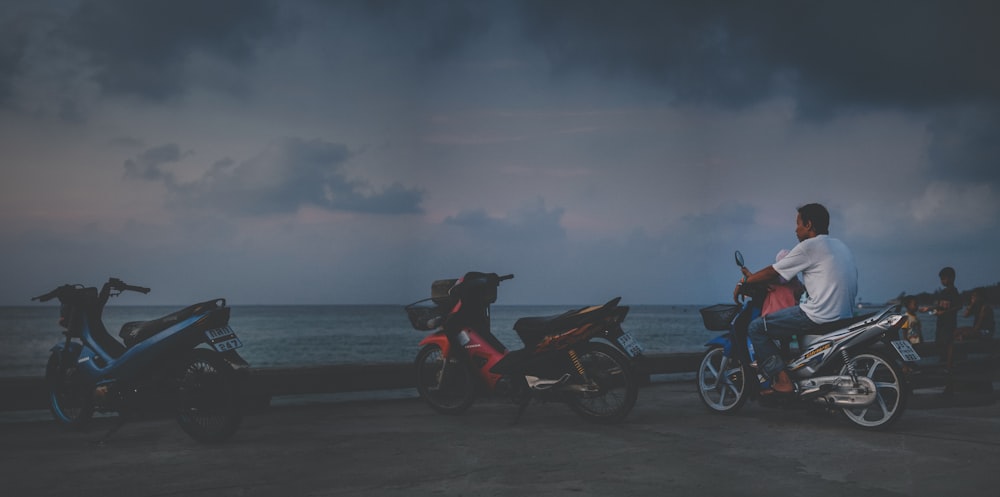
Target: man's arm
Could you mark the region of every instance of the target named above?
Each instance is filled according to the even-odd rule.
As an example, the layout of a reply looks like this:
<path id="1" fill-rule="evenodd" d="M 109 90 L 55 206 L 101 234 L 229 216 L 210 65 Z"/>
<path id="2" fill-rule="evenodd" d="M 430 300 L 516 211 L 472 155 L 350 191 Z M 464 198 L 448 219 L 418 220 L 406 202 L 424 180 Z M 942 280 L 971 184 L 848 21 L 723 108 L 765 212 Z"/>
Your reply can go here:
<path id="1" fill-rule="evenodd" d="M 772 266 L 768 266 L 763 269 L 755 273 L 745 276 L 745 280 L 738 284 L 735 288 L 733 294 L 734 302 L 739 302 L 739 297 L 742 284 L 760 284 L 769 283 L 773 281 L 777 281 L 780 277 L 779 273 Z M 744 266 L 743 270 L 745 275 L 749 271 Z"/>
<path id="2" fill-rule="evenodd" d="M 769 283 L 778 280 L 780 277 L 779 273 L 776 271 L 773 266 L 768 266 L 761 270 L 748 276 L 744 284 L 750 284 Z"/>

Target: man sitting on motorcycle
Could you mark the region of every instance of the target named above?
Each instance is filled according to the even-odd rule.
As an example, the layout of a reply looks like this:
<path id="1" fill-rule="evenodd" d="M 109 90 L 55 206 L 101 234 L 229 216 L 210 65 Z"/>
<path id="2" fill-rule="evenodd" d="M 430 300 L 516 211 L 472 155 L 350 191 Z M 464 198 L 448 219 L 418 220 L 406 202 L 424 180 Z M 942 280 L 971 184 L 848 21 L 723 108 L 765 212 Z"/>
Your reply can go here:
<path id="1" fill-rule="evenodd" d="M 801 273 L 807 296 L 804 302 L 755 319 L 749 324 L 748 333 L 753 345 L 759 369 L 771 382 L 771 387 L 760 393 L 792 393 L 794 388 L 774 339 L 791 337 L 796 334 L 806 334 L 826 323 L 852 317 L 856 298 L 858 273 L 852 253 L 844 243 L 828 236 L 829 212 L 822 204 L 812 203 L 798 208 L 795 230 L 799 243 L 780 261 L 746 277 L 738 284 L 734 295 L 738 295 L 741 284 L 766 284 L 782 278 L 789 280 Z"/>

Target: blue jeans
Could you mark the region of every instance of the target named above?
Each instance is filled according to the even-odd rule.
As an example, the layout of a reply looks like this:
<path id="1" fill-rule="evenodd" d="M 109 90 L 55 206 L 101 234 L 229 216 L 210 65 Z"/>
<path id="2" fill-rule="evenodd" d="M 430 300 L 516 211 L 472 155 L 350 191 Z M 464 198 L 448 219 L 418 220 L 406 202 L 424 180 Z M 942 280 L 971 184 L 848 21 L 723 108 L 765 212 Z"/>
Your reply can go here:
<path id="1" fill-rule="evenodd" d="M 785 365 L 778 348 L 774 340 L 780 338 L 788 338 L 796 334 L 806 334 L 810 331 L 820 326 L 809 319 L 797 304 L 795 305 L 755 319 L 748 326 L 749 337 L 754 347 L 755 355 L 759 370 L 768 378 L 772 378 L 784 369 Z"/>

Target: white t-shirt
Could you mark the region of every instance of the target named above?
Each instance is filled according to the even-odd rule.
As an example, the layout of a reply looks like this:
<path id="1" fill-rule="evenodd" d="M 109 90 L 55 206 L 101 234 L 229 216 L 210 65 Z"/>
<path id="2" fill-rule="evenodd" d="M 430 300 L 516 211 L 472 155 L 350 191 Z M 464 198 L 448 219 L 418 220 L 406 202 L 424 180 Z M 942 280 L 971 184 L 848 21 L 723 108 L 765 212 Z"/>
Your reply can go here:
<path id="1" fill-rule="evenodd" d="M 788 280 L 800 273 L 808 295 L 807 300 L 800 305 L 801 309 L 813 322 L 820 324 L 852 317 L 857 293 L 858 274 L 853 255 L 844 243 L 827 235 L 819 235 L 799 243 L 782 259 L 773 265 L 778 274 Z"/>

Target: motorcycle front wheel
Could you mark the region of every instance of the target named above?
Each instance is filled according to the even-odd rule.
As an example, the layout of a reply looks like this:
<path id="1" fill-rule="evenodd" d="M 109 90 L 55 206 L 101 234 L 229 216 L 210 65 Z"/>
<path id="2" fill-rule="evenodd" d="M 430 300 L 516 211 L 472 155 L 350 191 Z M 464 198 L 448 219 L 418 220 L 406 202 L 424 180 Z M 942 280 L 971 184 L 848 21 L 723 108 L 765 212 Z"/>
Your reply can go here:
<path id="1" fill-rule="evenodd" d="M 600 342 L 589 342 L 578 345 L 575 349 L 580 364 L 585 372 L 586 380 L 581 391 L 573 393 L 569 399 L 569 406 L 576 412 L 588 420 L 601 423 L 614 423 L 622 421 L 634 407 L 638 394 L 638 380 L 626 356 L 613 346 Z"/>
<path id="2" fill-rule="evenodd" d="M 434 344 L 428 344 L 419 351 L 415 361 L 416 385 L 419 395 L 431 408 L 440 413 L 447 414 L 460 414 L 467 410 L 473 403 L 475 399 L 475 380 L 467 365 L 456 358 L 446 357 L 440 347 Z"/>
<path id="3" fill-rule="evenodd" d="M 703 357 L 697 373 L 699 395 L 704 405 L 715 413 L 731 414 L 737 412 L 746 402 L 748 395 L 746 387 L 747 372 L 738 358 L 726 356 L 723 347 L 713 347 L 706 351 Z"/>
<path id="4" fill-rule="evenodd" d="M 901 370 L 895 361 L 889 358 L 884 353 L 873 351 L 866 351 L 852 358 L 851 361 L 856 375 L 870 378 L 876 385 L 876 401 L 869 406 L 853 408 L 843 408 L 842 413 L 848 420 L 861 427 L 869 429 L 884 429 L 896 421 L 903 413 L 907 404 L 910 392 Z M 849 373 L 849 367 L 845 364 L 841 369 L 840 374 L 845 375 Z"/>
<path id="5" fill-rule="evenodd" d="M 181 428 L 195 440 L 205 443 L 220 443 L 231 437 L 238 429 L 242 421 L 242 415 L 239 396 L 238 379 L 233 369 L 216 351 L 198 348 L 190 351 L 182 358 L 177 376 L 177 421 Z"/>

